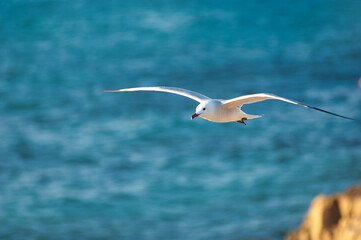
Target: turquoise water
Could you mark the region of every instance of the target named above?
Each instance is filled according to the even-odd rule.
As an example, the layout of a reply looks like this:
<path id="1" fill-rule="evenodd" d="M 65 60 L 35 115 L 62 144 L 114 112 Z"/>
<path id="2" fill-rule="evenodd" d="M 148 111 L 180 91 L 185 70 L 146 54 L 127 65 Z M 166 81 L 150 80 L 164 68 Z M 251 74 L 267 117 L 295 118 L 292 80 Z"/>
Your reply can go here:
<path id="1" fill-rule="evenodd" d="M 361 2 L 348 0 L 309 0 L 289 3 L 277 1 L 64 1 L 9 0 L 0 2 L 0 239 L 115 239 L 144 240 L 153 239 L 192 240 L 260 238 L 279 239 L 300 224 L 312 198 L 317 194 L 337 192 L 361 180 L 361 128 L 357 123 L 286 103 L 270 101 L 245 106 L 244 111 L 251 114 L 264 114 L 264 118 L 248 121 L 246 126 L 237 123 L 217 124 L 201 119 L 190 120 L 197 103 L 179 96 L 162 93 L 141 93 L 105 94 L 97 90 L 142 86 L 162 85 L 187 88 L 217 98 L 230 98 L 249 93 L 269 92 L 351 117 L 361 118 L 361 91 L 357 83 L 361 73 Z"/>

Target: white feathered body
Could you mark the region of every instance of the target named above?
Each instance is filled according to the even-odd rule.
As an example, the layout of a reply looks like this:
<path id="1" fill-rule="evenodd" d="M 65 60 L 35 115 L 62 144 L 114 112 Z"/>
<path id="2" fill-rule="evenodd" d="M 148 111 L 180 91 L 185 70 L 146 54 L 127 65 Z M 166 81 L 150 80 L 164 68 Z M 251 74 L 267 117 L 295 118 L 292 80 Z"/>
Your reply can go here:
<path id="1" fill-rule="evenodd" d="M 262 117 L 259 115 L 250 115 L 243 112 L 240 107 L 230 107 L 232 108 L 226 107 L 222 102 L 225 100 L 216 100 L 212 99 L 212 100 L 207 101 L 197 107 L 197 111 L 201 110 L 204 106 L 207 110 L 207 112 L 200 115 L 200 117 L 213 122 L 221 123 L 239 121 L 243 119 L 244 118 L 248 119 L 252 119 Z"/>

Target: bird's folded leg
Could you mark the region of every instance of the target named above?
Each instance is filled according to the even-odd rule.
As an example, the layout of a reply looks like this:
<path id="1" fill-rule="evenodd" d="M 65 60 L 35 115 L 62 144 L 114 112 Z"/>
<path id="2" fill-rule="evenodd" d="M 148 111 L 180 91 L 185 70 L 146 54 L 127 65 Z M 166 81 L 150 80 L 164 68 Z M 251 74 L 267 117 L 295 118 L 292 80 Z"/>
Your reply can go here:
<path id="1" fill-rule="evenodd" d="M 246 122 L 247 118 L 243 118 L 239 121 L 236 122 L 241 123 L 245 125 L 246 125 L 245 120 Z"/>

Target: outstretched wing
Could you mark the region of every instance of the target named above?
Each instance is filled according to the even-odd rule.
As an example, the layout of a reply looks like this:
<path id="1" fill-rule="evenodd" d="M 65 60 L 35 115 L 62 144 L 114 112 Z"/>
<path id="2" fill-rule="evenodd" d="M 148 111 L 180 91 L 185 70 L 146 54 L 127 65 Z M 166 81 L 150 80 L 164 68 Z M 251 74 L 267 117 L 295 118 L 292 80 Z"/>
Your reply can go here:
<path id="1" fill-rule="evenodd" d="M 115 90 L 106 90 L 102 92 L 117 92 L 136 91 L 151 91 L 166 92 L 181 95 L 187 97 L 196 101 L 201 102 L 210 98 L 197 92 L 195 92 L 188 90 L 180 88 L 170 87 L 156 86 L 158 87 L 140 87 L 123 89 Z"/>
<path id="2" fill-rule="evenodd" d="M 262 101 L 271 99 L 278 100 L 290 103 L 309 108 L 316 110 L 336 116 L 351 120 L 355 120 L 354 119 L 337 114 L 327 111 L 322 109 L 297 102 L 284 98 L 269 94 L 261 93 L 257 94 L 246 95 L 231 99 L 227 100 L 223 100 L 224 107 L 225 106 L 230 108 L 235 107 L 240 107 L 244 104 L 248 104 Z"/>

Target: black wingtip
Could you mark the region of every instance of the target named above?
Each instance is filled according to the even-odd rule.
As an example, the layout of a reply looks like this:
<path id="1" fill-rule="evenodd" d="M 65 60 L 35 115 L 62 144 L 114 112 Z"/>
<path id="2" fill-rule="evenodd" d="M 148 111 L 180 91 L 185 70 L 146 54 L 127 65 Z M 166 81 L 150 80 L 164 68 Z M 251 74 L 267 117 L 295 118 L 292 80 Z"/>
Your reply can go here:
<path id="1" fill-rule="evenodd" d="M 299 105 L 309 108 L 320 111 L 326 113 L 339 117 L 346 119 L 355 121 L 359 121 L 359 120 L 352 118 L 344 116 L 334 113 L 328 111 L 315 107 L 310 106 L 305 104 L 299 103 L 298 103 Z"/>
<path id="2" fill-rule="evenodd" d="M 310 107 L 313 109 L 323 112 L 336 116 L 346 119 L 355 121 L 355 119 L 348 117 L 337 114 L 330 112 L 327 111 L 316 107 Z"/>

